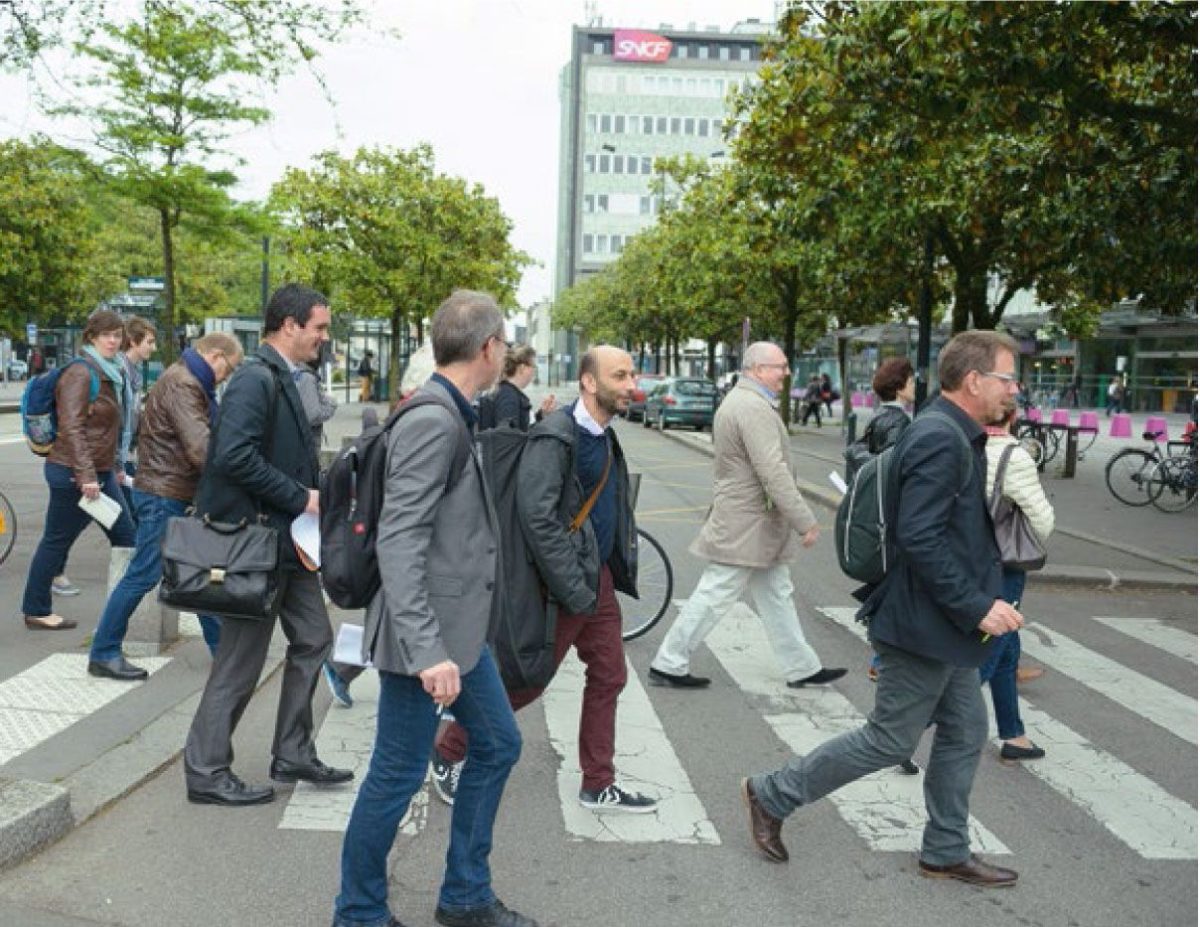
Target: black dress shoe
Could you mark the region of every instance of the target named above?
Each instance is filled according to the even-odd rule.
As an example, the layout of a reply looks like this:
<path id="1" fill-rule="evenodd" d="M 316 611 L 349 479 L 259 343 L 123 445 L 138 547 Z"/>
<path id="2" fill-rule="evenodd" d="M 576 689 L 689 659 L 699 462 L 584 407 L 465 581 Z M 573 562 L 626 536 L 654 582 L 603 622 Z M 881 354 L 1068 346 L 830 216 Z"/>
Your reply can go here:
<path id="1" fill-rule="evenodd" d="M 1025 760 L 1040 759 L 1045 757 L 1045 750 L 1036 745 L 1031 743 L 1031 747 L 1023 747 L 1009 743 L 1004 743 L 1001 748 L 999 757 L 1003 760 Z"/>
<path id="2" fill-rule="evenodd" d="M 235 775 L 230 772 L 214 786 L 206 789 L 188 788 L 187 797 L 190 802 L 198 804 L 209 804 L 229 806 L 245 806 L 269 803 L 275 798 L 275 790 L 269 786 L 257 787 L 248 785 Z"/>
<path id="3" fill-rule="evenodd" d="M 791 688 L 802 688 L 808 685 L 826 684 L 843 677 L 847 671 L 845 668 L 822 668 L 810 676 L 799 680 L 792 680 L 787 682 L 787 686 Z"/>
<path id="4" fill-rule="evenodd" d="M 272 761 L 269 772 L 270 778 L 280 783 L 294 783 L 300 780 L 320 785 L 345 783 L 353 779 L 355 774 L 350 770 L 331 767 L 316 759 L 307 764 L 296 764 L 276 758 Z"/>
<path id="5" fill-rule="evenodd" d="M 712 682 L 709 678 L 695 676 L 689 673 L 681 674 L 670 674 L 651 667 L 648 672 L 649 681 L 655 685 L 682 688 L 698 688 L 707 687 Z"/>
<path id="6" fill-rule="evenodd" d="M 439 906 L 435 912 L 435 920 L 446 927 L 538 927 L 537 922 L 530 918 L 507 908 L 498 898 L 489 906 L 469 910 L 465 912 L 451 912 Z"/>
<path id="7" fill-rule="evenodd" d="M 88 667 L 88 673 L 93 676 L 124 681 L 136 681 L 148 678 L 148 671 L 130 663 L 122 655 L 112 659 L 101 661 L 89 660 Z"/>

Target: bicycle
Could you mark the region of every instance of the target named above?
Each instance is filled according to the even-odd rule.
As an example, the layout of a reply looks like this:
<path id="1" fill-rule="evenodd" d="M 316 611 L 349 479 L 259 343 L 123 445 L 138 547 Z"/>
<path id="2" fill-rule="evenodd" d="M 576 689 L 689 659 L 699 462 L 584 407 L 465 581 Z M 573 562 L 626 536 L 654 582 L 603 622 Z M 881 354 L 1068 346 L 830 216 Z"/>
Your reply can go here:
<path id="1" fill-rule="evenodd" d="M 1161 450 L 1156 440 L 1162 433 L 1144 432 L 1142 437 L 1153 445 L 1150 452 L 1140 448 L 1125 448 L 1114 454 L 1105 467 L 1105 479 L 1109 490 L 1115 498 L 1127 505 L 1138 507 L 1151 504 L 1156 494 L 1155 488 L 1161 489 L 1163 485 L 1173 474 L 1164 473 L 1157 483 L 1152 481 L 1153 475 L 1163 461 L 1195 456 L 1196 448 L 1194 436 L 1178 441 L 1168 441 L 1166 456 Z"/>
<path id="2" fill-rule="evenodd" d="M 1149 476 L 1149 492 L 1153 505 L 1161 511 L 1170 513 L 1182 511 L 1195 503 L 1197 492 L 1197 459 L 1194 452 L 1183 455 L 1169 456 L 1159 462 Z"/>
<path id="3" fill-rule="evenodd" d="M 646 634 L 660 621 L 670 605 L 673 591 L 673 570 L 669 558 L 661 544 L 643 528 L 638 528 L 637 570 L 639 598 L 617 592 L 622 615 L 622 636 L 624 641 L 631 641 Z"/>
<path id="4" fill-rule="evenodd" d="M 18 531 L 18 523 L 15 510 L 6 496 L 0 491 L 0 565 L 4 562 L 14 548 Z"/>

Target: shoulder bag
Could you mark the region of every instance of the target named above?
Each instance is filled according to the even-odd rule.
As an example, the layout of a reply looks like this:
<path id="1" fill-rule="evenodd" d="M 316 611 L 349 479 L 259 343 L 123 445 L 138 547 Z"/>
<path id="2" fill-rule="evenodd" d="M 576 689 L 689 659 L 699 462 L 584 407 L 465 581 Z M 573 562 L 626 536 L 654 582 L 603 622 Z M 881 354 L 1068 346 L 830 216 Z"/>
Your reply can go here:
<path id="1" fill-rule="evenodd" d="M 989 509 L 993 522 L 996 541 L 1004 567 L 1026 571 L 1037 571 L 1045 565 L 1047 555 L 1044 546 L 1033 530 L 1021 508 L 1003 494 L 1004 477 L 1010 457 L 1016 445 L 1007 445 L 1001 454 L 989 502 Z"/>

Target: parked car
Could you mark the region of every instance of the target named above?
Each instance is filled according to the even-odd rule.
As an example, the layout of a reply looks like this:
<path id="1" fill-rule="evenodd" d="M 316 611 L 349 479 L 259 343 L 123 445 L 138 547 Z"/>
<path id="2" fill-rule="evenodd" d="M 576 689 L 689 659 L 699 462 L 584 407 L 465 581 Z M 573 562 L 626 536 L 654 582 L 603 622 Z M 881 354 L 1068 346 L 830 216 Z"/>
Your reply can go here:
<path id="1" fill-rule="evenodd" d="M 663 381 L 665 375 L 657 374 L 642 374 L 637 376 L 633 397 L 630 402 L 625 417 L 630 421 L 645 421 L 645 404 L 648 393 L 657 384 Z"/>
<path id="2" fill-rule="evenodd" d="M 27 378 L 28 374 L 28 366 L 25 361 L 17 358 L 13 358 L 8 361 L 7 379 L 11 381 L 23 380 Z"/>
<path id="3" fill-rule="evenodd" d="M 698 430 L 711 428 L 716 407 L 718 403 L 718 391 L 711 381 L 699 378 L 672 378 L 658 383 L 647 396 L 643 418 L 644 427 L 656 426 L 660 431 L 676 425 L 690 426 Z"/>

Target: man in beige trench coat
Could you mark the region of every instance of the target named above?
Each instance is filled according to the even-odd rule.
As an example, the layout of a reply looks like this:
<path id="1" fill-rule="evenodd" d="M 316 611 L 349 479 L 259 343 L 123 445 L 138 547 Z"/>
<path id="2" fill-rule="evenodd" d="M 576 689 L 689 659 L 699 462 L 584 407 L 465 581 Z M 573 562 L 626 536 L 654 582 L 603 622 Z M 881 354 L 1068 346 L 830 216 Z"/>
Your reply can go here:
<path id="1" fill-rule="evenodd" d="M 806 640 L 795 608 L 789 567 L 800 545 L 812 548 L 819 534 L 816 519 L 797 488 L 791 462 L 787 430 L 773 406 L 789 367 L 782 349 L 768 341 L 749 345 L 743 360 L 743 375 L 718 409 L 713 428 L 715 485 L 712 509 L 690 552 L 711 562 L 651 662 L 650 683 L 691 689 L 707 686 L 711 679 L 690 674 L 690 656 L 749 586 L 755 606 L 790 687 L 827 683 L 845 675 L 845 668 L 823 668 L 818 656 Z"/>

